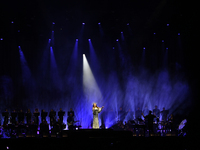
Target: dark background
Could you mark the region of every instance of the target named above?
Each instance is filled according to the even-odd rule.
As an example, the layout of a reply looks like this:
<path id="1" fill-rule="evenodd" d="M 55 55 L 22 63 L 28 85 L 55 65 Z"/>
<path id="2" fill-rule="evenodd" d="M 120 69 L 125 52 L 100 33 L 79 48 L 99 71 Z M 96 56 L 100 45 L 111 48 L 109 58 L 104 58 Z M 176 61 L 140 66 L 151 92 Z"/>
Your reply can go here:
<path id="1" fill-rule="evenodd" d="M 149 1 L 145 0 L 141 1 L 134 0 L 130 1 L 81 1 L 77 0 L 73 1 L 49 0 L 22 1 L 23 0 L 15 1 L 10 0 L 1 2 L 0 9 L 0 38 L 4 38 L 0 43 L 0 76 L 7 76 L 12 77 L 14 96 L 7 106 L 22 105 L 23 101 L 21 100 L 24 96 L 22 84 L 18 46 L 21 46 L 27 61 L 32 72 L 36 74 L 42 58 L 43 50 L 46 46 L 48 40 L 51 36 L 51 30 L 55 31 L 55 56 L 63 53 L 62 58 L 57 62 L 59 67 L 70 62 L 67 61 L 63 64 L 63 60 L 69 60 L 72 51 L 68 50 L 66 54 L 62 52 L 66 49 L 73 49 L 75 39 L 79 37 L 82 21 L 86 24 L 84 28 L 82 39 L 79 44 L 81 48 L 82 53 L 89 53 L 86 43 L 88 38 L 92 39 L 93 45 L 98 45 L 95 50 L 100 60 L 109 59 L 102 57 L 114 46 L 116 46 L 116 39 L 120 37 L 120 32 L 123 31 L 125 36 L 127 49 L 124 53 L 130 57 L 130 61 L 133 66 L 140 67 L 142 52 L 143 46 L 150 50 L 146 52 L 147 56 L 145 66 L 153 72 L 160 68 L 161 59 L 158 50 L 161 46 L 161 40 L 165 40 L 165 46 L 170 48 L 168 64 L 170 72 L 174 73 L 176 63 L 181 65 L 180 72 L 184 73 L 191 89 L 192 105 L 189 117 L 193 123 L 198 114 L 199 88 L 199 73 L 198 37 L 196 25 L 198 19 L 195 5 L 197 4 L 179 0 L 159 0 Z M 99 42 L 98 29 L 98 22 L 101 22 L 102 27 L 105 34 L 103 40 L 105 47 Z M 181 42 L 182 50 L 178 49 L 177 40 L 177 33 L 181 33 Z M 152 65 L 152 59 L 157 59 L 156 65 Z M 131 33 L 125 24 L 130 23 Z M 153 40 L 154 32 L 156 33 L 156 41 Z M 192 128 L 197 127 L 197 124 L 192 123 Z M 5 104 L 2 99 L 0 101 L 1 106 Z M 54 29 L 51 22 L 55 22 Z M 10 24 L 12 20 L 15 24 Z M 169 27 L 165 26 L 169 23 Z M 64 75 L 64 71 L 60 73 Z M 102 63 L 103 66 L 107 64 Z"/>

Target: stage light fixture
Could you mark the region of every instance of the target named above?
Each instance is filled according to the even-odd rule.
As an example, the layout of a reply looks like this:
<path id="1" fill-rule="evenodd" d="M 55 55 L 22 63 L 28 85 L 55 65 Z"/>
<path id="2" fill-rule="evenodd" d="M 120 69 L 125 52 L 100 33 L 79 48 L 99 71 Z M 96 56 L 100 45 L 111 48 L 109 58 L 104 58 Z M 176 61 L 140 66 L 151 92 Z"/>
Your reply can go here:
<path id="1" fill-rule="evenodd" d="M 118 39 L 115 40 L 118 41 Z"/>
<path id="2" fill-rule="evenodd" d="M 12 24 L 15 22 L 11 21 Z"/>
<path id="3" fill-rule="evenodd" d="M 20 46 L 17 47 L 20 48 Z"/>
<path id="4" fill-rule="evenodd" d="M 3 39 L 2 37 L 0 40 L 2 41 Z"/>
<path id="5" fill-rule="evenodd" d="M 91 41 L 91 39 L 88 39 L 88 41 Z"/>
<path id="6" fill-rule="evenodd" d="M 98 25 L 102 24 L 100 23 L 99 21 Z"/>
<path id="7" fill-rule="evenodd" d="M 52 24 L 55 24 L 55 22 L 52 22 Z"/>
<path id="8" fill-rule="evenodd" d="M 169 24 L 166 25 L 169 26 Z"/>
<path id="9" fill-rule="evenodd" d="M 75 40 L 78 41 L 78 39 Z"/>
<path id="10" fill-rule="evenodd" d="M 85 25 L 85 23 L 82 23 L 82 25 Z"/>
<path id="11" fill-rule="evenodd" d="M 143 50 L 145 50 L 145 47 L 143 47 Z"/>
<path id="12" fill-rule="evenodd" d="M 164 42 L 164 40 L 161 41 Z"/>
<path id="13" fill-rule="evenodd" d="M 177 34 L 180 35 L 180 33 Z"/>

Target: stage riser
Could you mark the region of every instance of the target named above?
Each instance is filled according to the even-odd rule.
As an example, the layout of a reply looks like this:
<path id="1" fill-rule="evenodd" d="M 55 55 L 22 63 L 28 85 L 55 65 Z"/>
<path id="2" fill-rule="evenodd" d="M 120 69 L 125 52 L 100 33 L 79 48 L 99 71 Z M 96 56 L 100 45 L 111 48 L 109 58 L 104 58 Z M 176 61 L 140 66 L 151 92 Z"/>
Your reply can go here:
<path id="1" fill-rule="evenodd" d="M 70 138 L 71 137 L 86 137 L 84 138 L 88 137 L 90 138 L 94 137 L 92 138 L 103 137 L 111 137 L 115 138 L 120 137 L 120 138 L 125 137 L 132 137 L 132 132 L 128 131 L 121 131 L 105 130 L 101 130 L 95 129 L 97 130 L 90 129 L 92 130 L 86 129 L 84 130 L 83 128 L 82 130 L 72 131 L 67 130 L 63 131 L 62 135 L 64 136 L 64 135 Z"/>

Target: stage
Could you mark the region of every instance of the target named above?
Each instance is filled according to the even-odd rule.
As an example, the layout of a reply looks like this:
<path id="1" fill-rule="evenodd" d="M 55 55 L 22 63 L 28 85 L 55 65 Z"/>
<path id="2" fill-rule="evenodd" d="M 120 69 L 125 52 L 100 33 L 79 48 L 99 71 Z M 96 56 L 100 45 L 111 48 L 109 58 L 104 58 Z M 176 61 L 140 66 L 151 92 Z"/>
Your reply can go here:
<path id="1" fill-rule="evenodd" d="M 18 138 L 14 138 L 0 139 L 1 145 L 0 149 L 30 149 L 67 149 L 71 148 L 76 149 L 122 149 L 130 149 L 128 148 L 135 149 L 174 149 L 179 150 L 191 149 L 196 142 L 189 137 L 181 137 L 173 136 L 173 134 L 169 134 L 169 135 L 164 137 L 159 135 L 153 134 L 149 137 L 140 136 L 138 137 L 134 136 L 132 132 L 128 131 L 123 131 L 105 130 L 95 129 L 97 130 L 91 129 L 82 129 L 78 130 L 71 131 L 67 130 L 64 130 L 61 135 L 56 135 L 58 134 L 46 136 L 46 135 L 41 136 L 37 135 L 27 136 L 19 136 Z"/>
<path id="2" fill-rule="evenodd" d="M 0 30 L 0 150 L 5 149 L 94 149 L 123 149 L 176 149 L 187 150 L 196 148 L 199 126 L 196 117 L 199 113 L 199 86 L 198 63 L 199 57 L 195 43 L 196 33 L 194 20 L 198 20 L 196 14 L 197 9 L 190 10 L 189 2 L 179 1 L 131 1 L 127 2 L 107 1 L 85 3 L 85 1 L 67 1 L 59 0 L 55 2 L 29 1 L 20 3 L 14 2 L 5 1 L 2 10 L 2 26 Z M 94 103 L 103 110 L 98 115 L 98 125 L 100 129 L 94 130 L 94 115 L 97 117 L 93 110 Z M 75 128 L 67 128 L 71 123 Z"/>

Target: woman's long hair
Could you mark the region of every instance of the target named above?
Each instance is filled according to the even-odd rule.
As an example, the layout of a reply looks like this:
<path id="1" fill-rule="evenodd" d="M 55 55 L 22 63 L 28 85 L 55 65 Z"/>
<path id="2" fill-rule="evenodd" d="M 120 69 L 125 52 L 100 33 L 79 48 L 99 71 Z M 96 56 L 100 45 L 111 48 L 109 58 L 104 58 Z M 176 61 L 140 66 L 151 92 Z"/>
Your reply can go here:
<path id="1" fill-rule="evenodd" d="M 96 107 L 99 108 L 97 105 L 96 103 Z M 93 104 L 93 109 L 94 107 L 94 102 Z"/>

